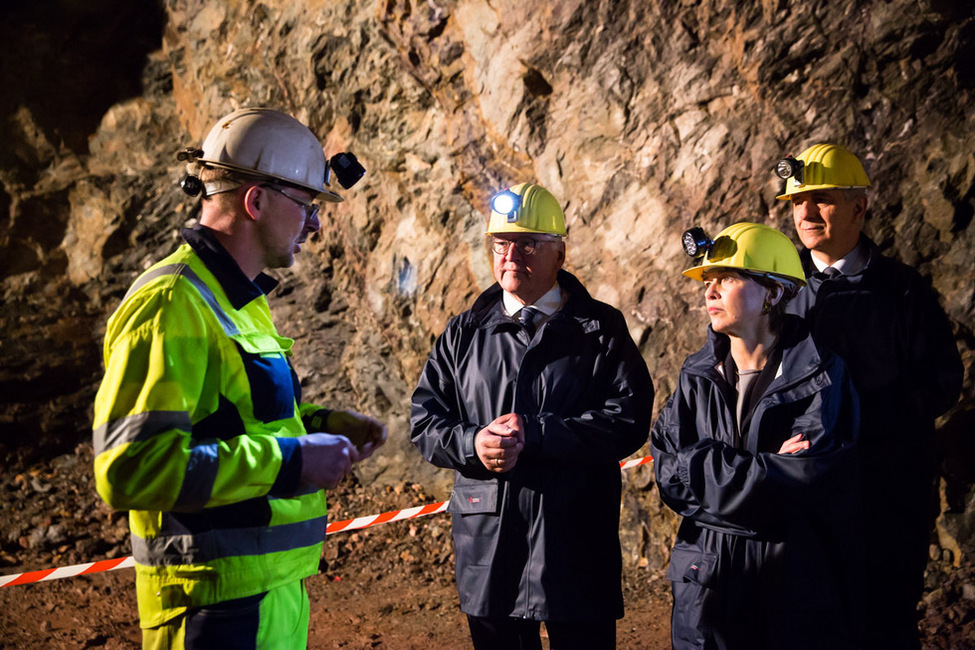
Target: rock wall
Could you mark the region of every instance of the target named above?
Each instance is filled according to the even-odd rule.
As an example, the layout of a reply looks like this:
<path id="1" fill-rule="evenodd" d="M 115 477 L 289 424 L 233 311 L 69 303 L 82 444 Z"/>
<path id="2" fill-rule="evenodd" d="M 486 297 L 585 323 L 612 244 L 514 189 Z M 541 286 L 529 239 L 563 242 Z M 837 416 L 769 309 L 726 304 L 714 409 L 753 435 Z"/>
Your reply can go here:
<path id="1" fill-rule="evenodd" d="M 483 233 L 488 198 L 500 187 L 535 179 L 563 201 L 569 226 L 568 266 L 596 296 L 621 308 L 656 380 L 658 409 L 674 386 L 680 364 L 703 340 L 706 322 L 700 288 L 683 278 L 679 233 L 695 224 L 714 232 L 737 220 L 765 221 L 794 236 L 788 207 L 774 200 L 781 183 L 770 171 L 776 159 L 822 140 L 846 144 L 864 159 L 874 183 L 867 231 L 891 255 L 917 267 L 942 295 L 967 367 L 963 402 L 941 422 L 945 451 L 936 561 L 955 566 L 975 552 L 975 397 L 973 393 L 975 202 L 975 20 L 963 4 L 937 0 L 883 0 L 842 3 L 627 0 L 536 2 L 509 0 L 172 0 L 134 10 L 123 0 L 101 0 L 84 6 L 60 0 L 57 22 L 33 9 L 19 9 L 1 29 L 9 46 L 0 68 L 8 93 L 0 105 L 8 147 L 0 155 L 0 225 L 3 339 L 0 343 L 0 443 L 27 455 L 72 446 L 89 435 L 90 405 L 100 374 L 100 342 L 106 319 L 138 272 L 170 250 L 198 208 L 178 190 L 177 149 L 199 143 L 213 120 L 239 106 L 268 105 L 293 113 L 320 135 L 328 151 L 352 149 L 370 171 L 343 203 L 327 210 L 322 231 L 288 272 L 272 301 L 282 332 L 297 339 L 297 364 L 309 399 L 380 415 L 390 424 L 390 442 L 379 456 L 360 468 L 364 481 L 418 481 L 445 497 L 451 477 L 426 465 L 408 443 L 408 398 L 434 337 L 493 280 Z M 624 531 L 628 560 L 659 567 L 665 563 L 675 520 L 656 499 L 651 468 L 627 472 Z"/>

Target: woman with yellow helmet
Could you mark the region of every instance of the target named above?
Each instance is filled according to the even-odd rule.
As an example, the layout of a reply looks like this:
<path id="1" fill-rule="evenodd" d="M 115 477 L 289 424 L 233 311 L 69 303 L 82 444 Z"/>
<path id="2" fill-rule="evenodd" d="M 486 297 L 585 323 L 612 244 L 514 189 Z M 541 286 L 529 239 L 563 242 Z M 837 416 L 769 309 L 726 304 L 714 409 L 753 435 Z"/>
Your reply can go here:
<path id="1" fill-rule="evenodd" d="M 712 240 L 698 227 L 683 234 L 684 251 L 700 260 L 683 275 L 702 282 L 709 323 L 707 344 L 684 362 L 677 387 L 652 428 L 651 450 L 662 501 L 683 517 L 667 574 L 673 589 L 672 639 L 674 648 L 844 648 L 858 645 L 847 539 L 854 524 L 851 513 L 855 500 L 852 450 L 859 424 L 857 400 L 842 360 L 817 348 L 800 319 L 785 314 L 785 305 L 806 283 L 796 248 L 783 233 L 763 225 L 743 222 L 728 227 Z"/>

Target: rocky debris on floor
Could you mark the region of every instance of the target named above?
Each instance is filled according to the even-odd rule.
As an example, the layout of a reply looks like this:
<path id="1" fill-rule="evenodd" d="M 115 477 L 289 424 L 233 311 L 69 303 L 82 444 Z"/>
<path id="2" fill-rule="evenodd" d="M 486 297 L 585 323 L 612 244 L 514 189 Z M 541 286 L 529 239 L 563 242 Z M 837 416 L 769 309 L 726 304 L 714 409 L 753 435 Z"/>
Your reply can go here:
<path id="1" fill-rule="evenodd" d="M 441 513 L 327 535 L 318 577 L 308 580 L 309 593 L 328 621 L 311 633 L 327 639 L 347 638 L 332 647 L 413 647 L 401 645 L 415 626 L 417 648 L 429 638 L 441 638 L 457 625 L 459 612 L 454 582 L 454 563 L 449 514 Z M 4 472 L 0 474 L 0 574 L 14 574 L 130 555 L 126 515 L 106 507 L 95 494 L 92 472 L 93 453 L 90 444 L 84 444 L 47 462 L 26 462 L 16 451 L 2 454 Z M 139 637 L 131 572 L 125 570 L 0 589 L 0 648 L 12 640 L 29 640 L 39 647 L 66 648 L 86 647 L 117 648 L 137 646 Z M 975 566 L 952 567 L 949 558 L 929 565 L 928 586 L 920 610 L 924 649 L 975 648 Z M 619 638 L 638 645 L 651 635 L 666 639 L 670 594 L 664 571 L 631 561 L 624 567 L 623 584 L 627 613 Z M 351 476 L 328 493 L 329 521 L 336 522 L 439 502 L 416 483 L 381 486 L 363 484 Z"/>

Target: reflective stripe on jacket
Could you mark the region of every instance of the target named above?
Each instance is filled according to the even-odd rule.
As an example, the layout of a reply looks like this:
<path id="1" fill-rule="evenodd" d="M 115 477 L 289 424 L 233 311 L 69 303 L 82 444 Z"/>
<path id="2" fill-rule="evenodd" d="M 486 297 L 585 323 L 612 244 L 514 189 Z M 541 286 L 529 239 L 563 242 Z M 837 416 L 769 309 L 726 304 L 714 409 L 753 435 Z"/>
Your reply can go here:
<path id="1" fill-rule="evenodd" d="M 452 319 L 436 342 L 412 396 L 412 441 L 430 463 L 456 471 L 450 505 L 458 589 L 463 612 L 476 616 L 510 616 L 540 620 L 603 620 L 622 616 L 621 563 L 619 532 L 621 481 L 618 461 L 636 451 L 648 438 L 654 390 L 644 360 L 630 336 L 621 312 L 592 298 L 577 279 L 562 270 L 557 281 L 569 300 L 530 339 L 522 326 L 502 312 L 500 287 L 495 285 L 480 296 L 470 310 Z M 502 475 L 486 471 L 474 452 L 474 435 L 499 416 L 514 412 L 523 417 L 526 441 L 515 467 Z"/>
<path id="2" fill-rule="evenodd" d="M 183 231 L 188 243 L 140 276 L 108 323 L 104 349 L 105 376 L 96 397 L 94 427 L 96 489 L 112 508 L 128 510 L 142 626 L 151 628 L 192 607 L 251 595 L 316 574 L 327 521 L 324 492 L 299 485 L 300 457 L 296 437 L 304 433 L 299 400 L 289 360 L 292 340 L 277 335 L 264 293 L 245 277 L 229 256 L 205 230 Z"/>

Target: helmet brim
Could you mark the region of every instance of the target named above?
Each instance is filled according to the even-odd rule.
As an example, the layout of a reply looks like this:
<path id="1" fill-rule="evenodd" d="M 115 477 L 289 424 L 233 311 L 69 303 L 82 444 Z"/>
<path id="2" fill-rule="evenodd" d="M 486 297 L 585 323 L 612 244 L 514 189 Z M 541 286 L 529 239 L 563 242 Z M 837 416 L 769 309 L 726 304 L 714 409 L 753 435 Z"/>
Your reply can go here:
<path id="1" fill-rule="evenodd" d="M 821 184 L 819 185 L 805 185 L 798 187 L 792 191 L 788 191 L 776 197 L 777 200 L 787 200 L 798 194 L 821 190 L 839 190 L 866 189 L 870 186 L 858 185 L 844 186 L 828 184 Z"/>
<path id="2" fill-rule="evenodd" d="M 725 266 L 724 265 L 701 265 L 684 270 L 681 274 L 690 279 L 703 282 L 703 274 L 708 271 L 713 270 L 733 271 L 748 275 L 764 276 L 778 282 L 794 285 L 798 288 L 804 287 L 807 283 L 804 278 L 793 277 L 761 270 L 756 268 L 746 268 L 734 266 Z"/>

